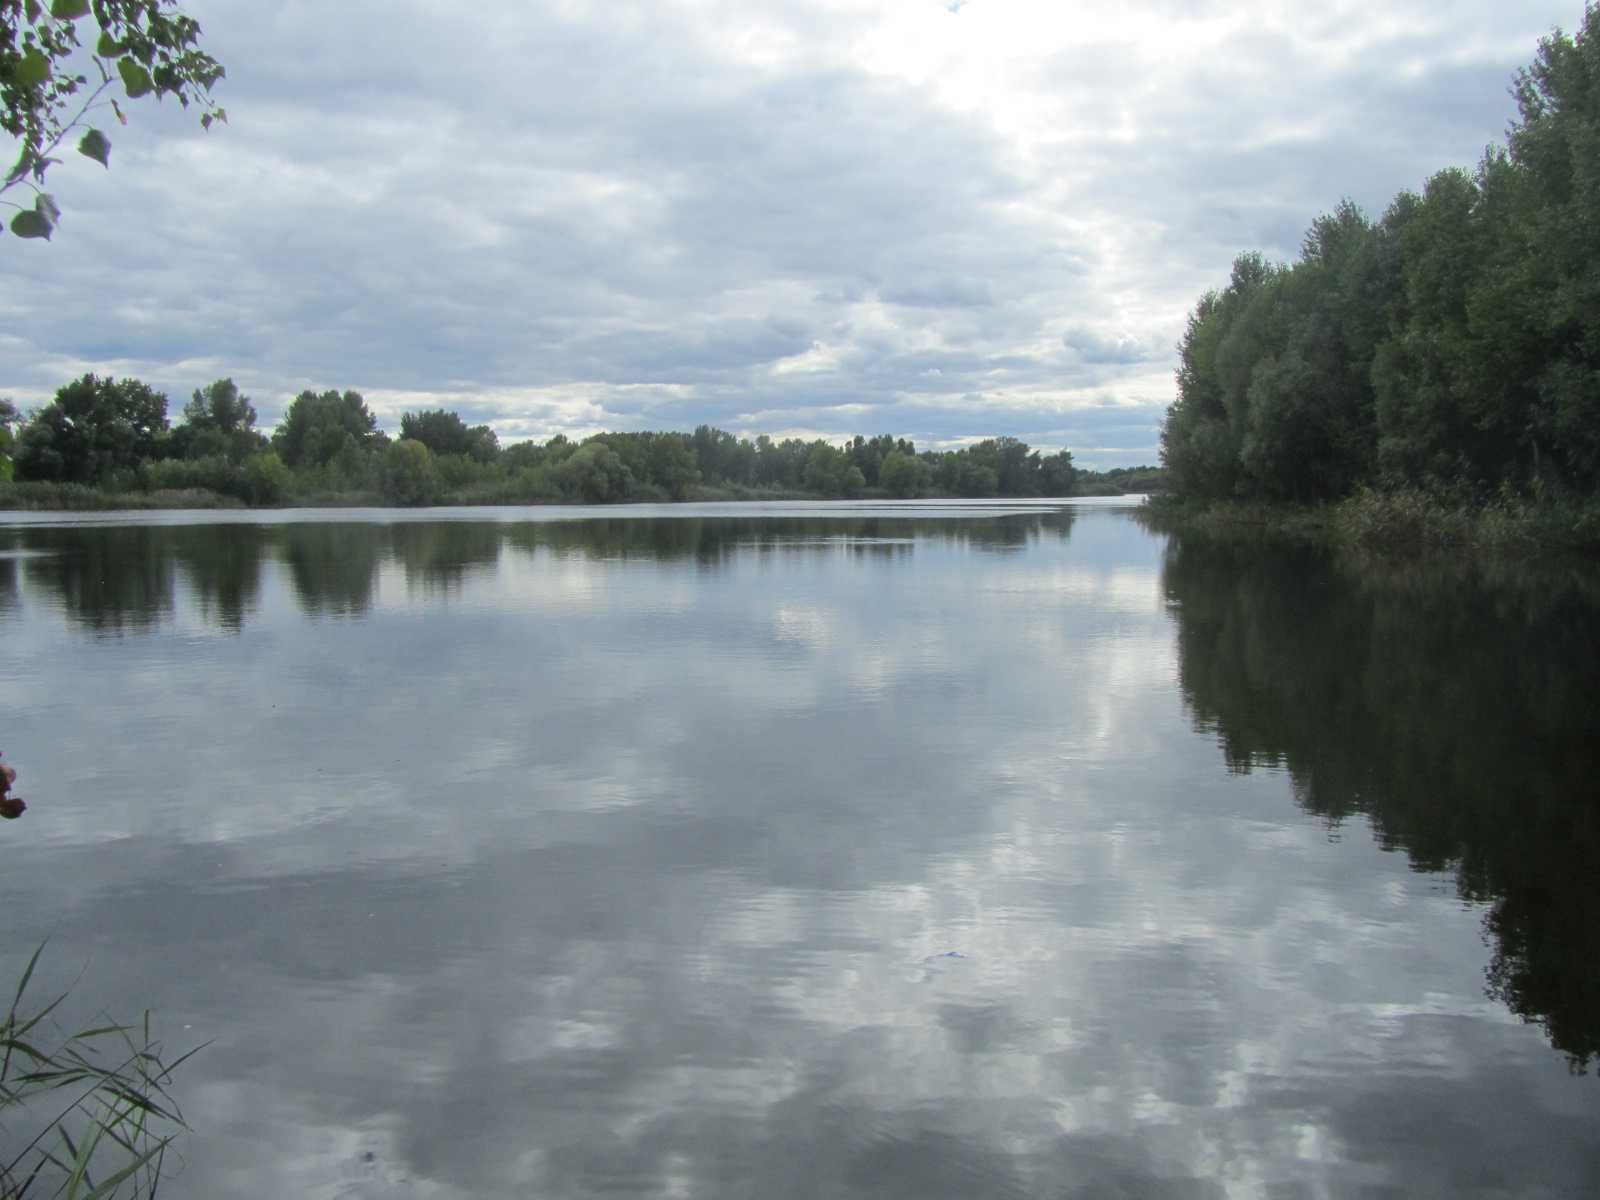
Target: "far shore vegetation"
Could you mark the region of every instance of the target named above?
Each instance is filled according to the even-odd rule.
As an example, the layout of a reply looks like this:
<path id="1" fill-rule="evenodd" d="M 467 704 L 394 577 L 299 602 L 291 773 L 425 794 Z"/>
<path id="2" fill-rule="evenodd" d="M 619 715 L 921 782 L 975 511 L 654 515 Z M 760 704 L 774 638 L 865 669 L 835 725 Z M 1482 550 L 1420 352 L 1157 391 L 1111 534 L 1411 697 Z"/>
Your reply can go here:
<path id="1" fill-rule="evenodd" d="M 745 438 L 703 424 L 692 432 L 621 432 L 500 446 L 494 430 L 445 409 L 404 413 L 398 439 L 383 432 L 359 392 L 307 391 L 295 398 L 270 437 L 257 430 L 255 405 L 227 378 L 195 391 L 176 425 L 168 424 L 166 395 L 135 379 L 100 378 L 90 373 L 62 387 L 51 402 L 23 417 L 12 404 L 0 400 L 0 509 L 73 510 L 310 505 L 481 505 L 722 500 L 1044 497 L 1159 491 L 1163 472 L 1151 466 L 1098 472 L 1079 470 L 1067 450 L 1046 454 L 1013 437 L 991 438 L 957 450 L 919 452 L 910 441 L 886 435 L 853 438 L 840 446 L 825 440 Z"/>
<path id="2" fill-rule="evenodd" d="M 1281 266 L 1251 252 L 1237 258 L 1227 286 L 1200 297 L 1181 340 L 1178 394 L 1163 425 L 1162 454 L 1171 494 L 1152 516 L 1163 521 L 1319 533 L 1372 545 L 1460 544 L 1600 547 L 1600 166 L 1600 8 L 1590 6 L 1575 37 L 1557 33 L 1541 41 L 1535 61 L 1512 82 L 1518 113 L 1504 144 L 1489 146 L 1475 171 L 1444 169 L 1420 193 L 1402 192 L 1376 222 L 1347 201 L 1311 224 L 1298 262 Z"/>

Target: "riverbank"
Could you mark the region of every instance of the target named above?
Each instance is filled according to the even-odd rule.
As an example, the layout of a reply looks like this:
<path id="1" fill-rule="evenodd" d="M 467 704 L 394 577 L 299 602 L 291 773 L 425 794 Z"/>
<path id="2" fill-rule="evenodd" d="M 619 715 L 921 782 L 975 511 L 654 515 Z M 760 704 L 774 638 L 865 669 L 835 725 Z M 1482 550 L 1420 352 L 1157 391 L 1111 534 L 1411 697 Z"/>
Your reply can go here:
<path id="1" fill-rule="evenodd" d="M 1165 530 L 1194 530 L 1238 536 L 1270 536 L 1323 540 L 1379 551 L 1399 552 L 1418 549 L 1464 547 L 1524 552 L 1600 551 L 1600 499 L 1540 501 L 1501 499 L 1476 504 L 1451 502 L 1426 493 L 1362 491 L 1340 502 L 1308 506 L 1245 501 L 1207 501 L 1169 495 L 1153 497 L 1142 510 L 1151 526 Z"/>
<path id="2" fill-rule="evenodd" d="M 174 509 L 235 509 L 249 507 L 240 500 L 205 489 L 166 489 L 147 492 L 131 491 L 107 491 L 80 484 L 37 482 L 0 482 L 0 511 L 106 511 Z"/>
<path id="3" fill-rule="evenodd" d="M 194 509 L 271 509 L 321 507 L 400 507 L 376 490 L 329 491 L 317 490 L 287 497 L 274 504 L 248 504 L 237 498 L 206 489 L 106 490 L 79 484 L 38 482 L 0 482 L 0 511 L 59 512 Z M 856 501 L 887 502 L 901 499 L 880 488 L 862 489 L 845 498 L 796 489 L 729 485 L 690 487 L 680 499 L 690 503 L 816 501 L 846 498 Z M 521 496 L 507 490 L 469 486 L 437 496 L 429 504 L 446 507 L 479 507 L 513 505 L 563 505 L 581 501 Z M 671 503 L 672 498 L 653 489 L 608 503 Z M 1106 490 L 1103 486 L 1074 492 L 1075 496 L 1102 496 L 1124 494 Z M 916 499 L 956 499 L 971 498 L 929 490 Z"/>

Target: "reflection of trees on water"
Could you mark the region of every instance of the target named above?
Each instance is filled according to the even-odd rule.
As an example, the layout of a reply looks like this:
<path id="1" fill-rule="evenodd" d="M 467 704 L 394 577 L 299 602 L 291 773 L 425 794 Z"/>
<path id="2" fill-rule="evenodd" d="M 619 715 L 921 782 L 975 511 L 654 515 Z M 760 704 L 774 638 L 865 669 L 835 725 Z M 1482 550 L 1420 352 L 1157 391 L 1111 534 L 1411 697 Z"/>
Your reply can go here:
<path id="1" fill-rule="evenodd" d="M 231 632 L 240 632 L 247 614 L 254 612 L 259 601 L 262 560 L 267 548 L 267 533 L 262 527 L 249 525 L 209 526 L 196 525 L 173 528 L 169 531 L 171 552 L 183 568 L 186 579 L 198 598 L 202 615 Z"/>
<path id="2" fill-rule="evenodd" d="M 921 519 L 867 516 L 834 518 L 718 517 L 643 519 L 625 517 L 501 524 L 475 521 L 372 523 L 320 523 L 46 527 L 17 530 L 13 537 L 26 579 L 56 597 L 70 617 L 100 633 L 145 631 L 173 612 L 175 567 L 195 594 L 202 617 L 231 632 L 240 632 L 260 603 L 265 562 L 281 562 L 299 604 L 310 615 L 360 615 L 372 605 L 380 567 L 389 560 L 400 564 L 409 586 L 458 591 L 475 573 L 493 571 L 503 548 L 597 561 L 623 560 L 688 561 L 708 570 L 721 570 L 744 558 L 846 556 L 869 562 L 908 562 L 918 544 L 999 552 L 1070 537 L 1075 514 L 1065 510 L 998 517 Z M 0 607 L 20 603 L 17 558 L 0 557 Z"/>
<path id="3" fill-rule="evenodd" d="M 170 546 L 171 529 L 140 526 L 94 526 L 73 528 L 44 528 L 26 531 L 24 544 L 37 554 L 24 560 L 27 581 L 53 595 L 69 618 L 98 633 L 112 635 L 149 629 L 171 614 L 173 606 L 173 567 Z"/>
<path id="4" fill-rule="evenodd" d="M 1495 945 L 1488 990 L 1529 1022 L 1538 1022 L 1576 1067 L 1600 1053 L 1600 714 L 1592 691 L 1600 673 L 1600 576 L 1588 570 L 1538 572 L 1456 564 L 1405 567 L 1341 560 L 1313 548 L 1259 547 L 1177 535 L 1168 546 L 1163 585 L 1177 623 L 1182 688 L 1198 727 L 1216 734 L 1231 768 L 1244 772 L 1263 762 L 1287 766 L 1301 804 L 1332 821 L 1365 814 L 1386 848 L 1405 850 L 1418 870 L 1454 870 L 1462 896 L 1490 904 L 1485 926 Z"/>
<path id="5" fill-rule="evenodd" d="M 363 523 L 333 524 L 285 524 L 272 530 L 283 561 L 287 566 L 296 596 L 307 614 L 343 616 L 361 614 L 370 607 L 379 566 L 388 547 L 390 527 Z"/>
<path id="6" fill-rule="evenodd" d="M 592 560 L 617 559 L 691 560 L 704 567 L 718 570 L 746 556 L 817 556 L 844 553 L 863 558 L 888 561 L 914 554 L 915 542 L 989 549 L 1017 548 L 1045 538 L 1063 540 L 1070 536 L 1074 515 L 1071 509 L 1001 517 L 918 519 L 891 517 L 699 517 L 648 519 L 606 518 L 502 526 L 510 546 L 525 552 L 545 551 Z"/>
<path id="7" fill-rule="evenodd" d="M 622 518 L 595 519 L 504 525 L 506 541 L 514 549 L 529 553 L 547 551 L 562 557 L 578 557 L 591 560 L 666 559 L 698 558 L 704 535 L 703 521 L 696 519 L 637 520 Z"/>
<path id="8" fill-rule="evenodd" d="M 7 544 L 0 551 L 0 611 L 14 610 L 20 602 L 20 574 L 13 544 Z"/>
<path id="9" fill-rule="evenodd" d="M 503 527 L 493 523 L 467 522 L 427 522 L 423 523 L 403 523 L 387 527 L 390 535 L 390 551 L 403 567 L 408 586 L 449 591 L 458 590 L 470 574 L 493 566 L 498 562 L 503 536 Z"/>

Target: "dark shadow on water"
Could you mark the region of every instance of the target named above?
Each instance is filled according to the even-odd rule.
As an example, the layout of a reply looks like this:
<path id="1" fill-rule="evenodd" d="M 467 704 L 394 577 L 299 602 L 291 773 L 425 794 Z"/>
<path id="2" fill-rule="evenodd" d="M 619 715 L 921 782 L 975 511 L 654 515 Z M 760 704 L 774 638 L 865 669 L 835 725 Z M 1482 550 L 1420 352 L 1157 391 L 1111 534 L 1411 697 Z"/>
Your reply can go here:
<path id="1" fill-rule="evenodd" d="M 170 547 L 198 601 L 201 614 L 230 632 L 240 632 L 247 616 L 255 612 L 259 603 L 262 561 L 268 551 L 268 533 L 260 526 L 189 526 L 170 529 Z"/>
<path id="2" fill-rule="evenodd" d="M 148 630 L 173 614 L 174 578 L 171 530 L 160 527 L 48 527 L 26 530 L 20 541 L 32 554 L 23 561 L 26 581 L 54 596 L 69 619 L 99 634 L 112 636 Z"/>
<path id="3" fill-rule="evenodd" d="M 542 551 L 594 560 L 685 560 L 711 570 L 721 569 L 746 556 L 850 554 L 863 558 L 887 561 L 913 552 L 916 541 L 986 550 L 1019 548 L 1041 538 L 1068 539 L 1077 514 L 1067 510 L 989 518 L 923 519 L 850 516 L 824 517 L 720 517 L 668 519 L 603 518 L 572 522 L 500 526 L 513 548 L 534 553 Z"/>
<path id="4" fill-rule="evenodd" d="M 389 546 L 390 528 L 382 525 L 353 523 L 345 524 L 290 524 L 272 530 L 279 554 L 289 570 L 296 595 L 307 615 L 347 616 L 360 614 L 370 608 L 379 566 Z"/>
<path id="5" fill-rule="evenodd" d="M 1485 561 L 1379 562 L 1308 546 L 1264 545 L 1178 534 L 1168 544 L 1163 575 L 1165 595 L 1177 626 L 1182 691 L 1198 728 L 1214 734 L 1232 771 L 1270 764 L 1287 767 L 1301 805 L 1334 825 L 1360 813 L 1386 848 L 1405 852 L 1418 871 L 1453 871 L 1461 897 L 1488 904 L 1484 930 L 1493 947 L 1487 990 L 1528 1022 L 1537 1022 L 1577 1070 L 1600 1054 L 1600 713 L 1595 690 L 1600 674 L 1600 575 L 1585 565 L 1545 568 Z"/>
<path id="6" fill-rule="evenodd" d="M 504 550 L 594 561 L 683 561 L 708 571 L 721 571 L 744 559 L 844 554 L 871 562 L 908 561 L 919 543 L 987 552 L 1011 552 L 1043 539 L 1067 540 L 1076 516 L 1070 509 L 984 518 L 914 519 L 852 516 L 824 517 L 602 518 L 522 523 L 477 521 L 347 522 L 49 526 L 22 528 L 10 533 L 11 557 L 0 556 L 0 611 L 21 604 L 18 573 L 57 601 L 71 620 L 103 635 L 137 634 L 155 628 L 174 613 L 176 569 L 194 592 L 200 618 L 228 632 L 239 633 L 260 605 L 265 563 L 280 562 L 303 611 L 312 616 L 359 616 L 371 607 L 382 565 L 397 562 L 409 588 L 458 592 L 476 577 L 492 575 Z"/>
<path id="7" fill-rule="evenodd" d="M 402 566 L 408 587 L 449 592 L 459 591 L 473 575 L 490 571 L 498 563 L 504 538 L 504 527 L 496 524 L 460 522 L 448 523 L 425 522 L 400 524 L 385 527 L 390 535 L 389 550 Z"/>
<path id="8" fill-rule="evenodd" d="M 19 561 L 14 557 L 0 556 L 0 613 L 16 609 L 21 601 Z"/>

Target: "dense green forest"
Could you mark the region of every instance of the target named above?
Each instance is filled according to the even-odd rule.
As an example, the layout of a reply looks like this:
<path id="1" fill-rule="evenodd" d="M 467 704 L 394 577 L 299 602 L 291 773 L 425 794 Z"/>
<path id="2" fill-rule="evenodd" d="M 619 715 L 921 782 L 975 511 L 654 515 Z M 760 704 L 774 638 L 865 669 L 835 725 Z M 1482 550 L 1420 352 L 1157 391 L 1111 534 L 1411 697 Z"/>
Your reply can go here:
<path id="1" fill-rule="evenodd" d="M 385 434 L 357 391 L 304 392 L 294 399 L 270 438 L 256 429 L 256 407 L 226 378 L 194 392 L 177 425 L 168 425 L 166 396 L 137 380 L 87 376 L 71 382 L 25 420 L 8 402 L 1 411 L 0 507 L 93 507 L 110 497 L 161 504 L 229 501 L 263 505 L 329 502 L 380 502 L 399 505 L 651 501 L 764 497 L 1013 497 L 1109 494 L 1159 487 L 1159 471 L 1146 467 L 1099 473 L 1076 471 L 1070 450 L 1046 455 L 1011 437 L 992 438 L 958 450 L 919 452 L 905 439 L 857 436 L 840 447 L 823 440 L 744 438 L 704 425 L 691 432 L 605 432 L 576 443 L 562 436 L 502 448 L 488 425 L 469 426 L 457 413 L 441 410 L 404 413 L 397 440 Z"/>
<path id="2" fill-rule="evenodd" d="M 1511 86 L 1518 112 L 1503 145 L 1489 146 L 1475 171 L 1445 169 L 1428 180 L 1421 194 L 1402 192 L 1376 222 L 1349 201 L 1313 222 L 1294 265 L 1273 264 L 1255 252 L 1239 256 L 1226 286 L 1203 295 L 1191 314 L 1180 347 L 1177 394 L 1162 431 L 1162 455 L 1173 491 L 1186 497 L 1308 503 L 1339 500 L 1360 493 L 1421 494 L 1449 503 L 1591 501 L 1600 482 L 1600 149 L 1600 9 L 1589 7 L 1578 35 L 1552 34 Z"/>

